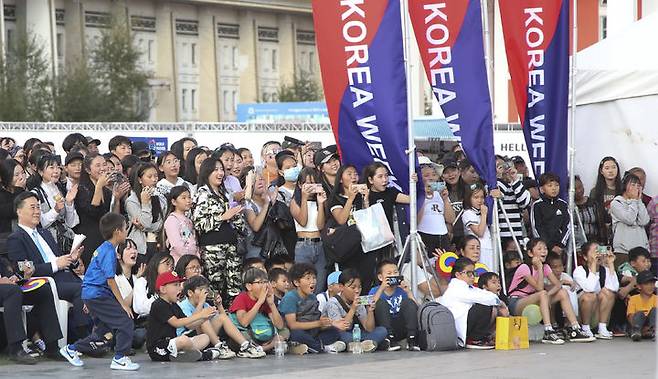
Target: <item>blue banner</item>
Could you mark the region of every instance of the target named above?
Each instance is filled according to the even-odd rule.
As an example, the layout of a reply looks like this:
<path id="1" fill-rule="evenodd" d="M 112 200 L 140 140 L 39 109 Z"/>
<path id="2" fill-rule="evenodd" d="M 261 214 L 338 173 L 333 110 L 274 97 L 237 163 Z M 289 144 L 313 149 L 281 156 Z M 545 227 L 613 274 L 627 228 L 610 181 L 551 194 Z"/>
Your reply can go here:
<path id="1" fill-rule="evenodd" d="M 146 142 L 148 145 L 152 155 L 154 156 L 158 156 L 168 150 L 168 137 L 128 137 L 132 143 L 138 142 Z"/>

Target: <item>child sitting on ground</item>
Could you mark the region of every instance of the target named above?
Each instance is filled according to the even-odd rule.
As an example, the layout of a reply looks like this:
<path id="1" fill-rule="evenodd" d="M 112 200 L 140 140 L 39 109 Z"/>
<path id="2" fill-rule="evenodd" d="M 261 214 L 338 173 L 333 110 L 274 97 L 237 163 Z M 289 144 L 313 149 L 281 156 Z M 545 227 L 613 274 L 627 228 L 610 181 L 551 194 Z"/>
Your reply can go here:
<path id="1" fill-rule="evenodd" d="M 644 338 L 651 338 L 655 339 L 655 331 L 657 299 L 655 293 L 655 284 L 657 279 L 652 272 L 647 270 L 642 272 L 637 275 L 637 285 L 640 293 L 631 297 L 628 304 L 627 313 L 627 318 L 631 328 L 631 339 L 636 342 Z"/>
<path id="2" fill-rule="evenodd" d="M 284 340 L 289 336 L 289 332 L 284 330 L 284 321 L 275 304 L 273 288 L 269 282 L 267 274 L 259 269 L 250 268 L 243 275 L 243 284 L 246 290 L 240 293 L 233 301 L 229 310 L 231 319 L 241 332 L 244 337 L 252 340 L 261 345 L 264 351 L 268 351 L 274 348 L 277 336 Z"/>
<path id="3" fill-rule="evenodd" d="M 498 298 L 506 304 L 507 304 L 507 296 L 503 293 L 502 288 L 500 277 L 497 273 L 493 272 L 486 272 L 479 277 L 478 288 L 491 292 L 498 296 Z M 509 311 L 507 308 L 504 312 L 501 308 L 501 317 L 509 317 Z"/>
<path id="4" fill-rule="evenodd" d="M 495 345 L 493 338 L 495 330 L 494 318 L 500 315 L 509 315 L 505 303 L 501 301 L 495 293 L 473 286 L 475 278 L 475 263 L 464 256 L 455 261 L 452 272 L 452 279 L 443 295 L 438 302 L 448 308 L 454 316 L 459 346 L 464 346 L 470 349 L 493 349 Z M 485 277 L 488 286 L 493 288 L 494 284 L 492 277 Z"/>
<path id="5" fill-rule="evenodd" d="M 417 313 L 418 307 L 413 294 L 406 282 L 401 277 L 396 263 L 385 258 L 377 265 L 377 275 L 380 285 L 372 288 L 368 294 L 373 296 L 373 301 L 376 305 L 375 310 L 376 324 L 385 327 L 388 333 L 389 346 L 388 351 L 398 351 L 401 347 L 398 341 L 406 338 L 408 351 L 420 351 L 416 338 L 418 327 Z"/>
<path id="6" fill-rule="evenodd" d="M 545 328 L 545 332 L 541 343 L 554 344 L 564 344 L 564 339 L 553 328 L 551 321 L 551 305 L 559 302 L 570 326 L 567 337 L 571 342 L 590 342 L 596 340 L 583 332 L 579 324 L 566 292 L 548 265 L 544 263 L 548 252 L 547 244 L 542 239 L 534 239 L 529 242 L 527 254 L 529 261 L 519 266 L 514 273 L 508 292 L 510 313 L 514 315 L 521 315 L 525 307 L 531 304 L 539 305 Z M 546 290 L 544 278 L 548 278 L 553 286 L 550 290 Z"/>
<path id="7" fill-rule="evenodd" d="M 346 350 L 346 344 L 340 340 L 339 329 L 345 329 L 347 322 L 343 320 L 333 321 L 326 317 L 321 317 L 321 313 L 318 308 L 318 301 L 314 294 L 316 283 L 316 272 L 314 266 L 306 263 L 296 263 L 291 268 L 289 274 L 295 289 L 287 292 L 279 306 L 279 310 L 284 317 L 290 331 L 291 353 L 301 355 L 308 353 L 319 353 L 323 351 L 329 353 L 337 353 Z"/>
<path id="8" fill-rule="evenodd" d="M 326 291 L 316 295 L 319 304 L 318 307 L 320 312 L 324 314 L 325 307 L 328 301 L 333 297 L 337 295 L 340 291 L 341 287 L 339 283 L 339 278 L 341 274 L 341 271 L 334 271 L 328 275 L 327 280 L 327 289 Z"/>
<path id="9" fill-rule="evenodd" d="M 211 344 L 216 350 L 219 359 L 230 359 L 237 355 L 230 349 L 226 343 L 221 341 L 218 335 L 221 331 L 240 347 L 237 356 L 241 358 L 258 358 L 266 356 L 262 349 L 245 338 L 233 323 L 225 311 L 222 304 L 221 298 L 218 294 L 213 303 L 217 305 L 217 314 L 195 328 L 196 332 L 208 335 Z M 209 303 L 205 303 L 209 293 L 209 281 L 200 274 L 186 280 L 183 287 L 183 292 L 186 297 L 177 303 L 185 315 L 189 317 L 195 313 L 209 307 Z M 185 334 L 189 328 L 183 327 L 177 328 L 177 335 Z"/>
<path id="10" fill-rule="evenodd" d="M 551 252 L 547 255 L 546 262 L 549 266 L 560 283 L 569 296 L 570 302 L 576 315 L 579 315 L 579 304 L 577 292 L 579 288 L 577 284 L 571 276 L 565 272 L 561 256 L 553 252 Z M 558 324 L 563 325 L 564 318 L 560 309 L 556 309 L 557 314 L 552 326 L 556 329 Z M 544 281 L 547 289 L 552 288 L 552 284 L 545 276 Z"/>
<path id="11" fill-rule="evenodd" d="M 589 323 L 595 311 L 598 316 L 599 323 L 596 337 L 600 339 L 612 340 L 613 334 L 606 328 L 608 323 L 615 300 L 616 293 L 619 289 L 619 284 L 614 267 L 615 255 L 604 247 L 600 248 L 596 243 L 588 242 L 582 246 L 582 253 L 586 261 L 582 266 L 578 266 L 573 272 L 574 280 L 580 288 L 579 295 L 579 303 L 580 313 L 583 329 L 588 335 L 593 336 Z"/>
<path id="12" fill-rule="evenodd" d="M 176 328 L 183 327 L 190 329 L 194 329 L 218 313 L 215 307 L 206 307 L 196 312 L 191 316 L 187 317 L 178 305 L 177 301 L 182 290 L 181 283 L 186 279 L 172 272 L 166 272 L 158 275 L 155 287 L 158 297 L 151 306 L 147 331 L 147 350 L 151 360 L 162 362 L 170 361 L 185 362 L 192 362 L 202 360 L 209 360 L 218 356 L 217 352 L 212 349 L 206 349 L 210 342 L 209 336 L 204 334 L 177 335 Z"/>
<path id="13" fill-rule="evenodd" d="M 134 329 L 132 306 L 124 300 L 115 281 L 116 270 L 116 246 L 125 242 L 127 235 L 125 218 L 118 213 L 107 213 L 100 219 L 99 226 L 101 234 L 106 241 L 97 248 L 86 272 L 82 284 L 81 297 L 94 321 L 94 330 L 89 336 L 73 344 L 64 346 L 60 350 L 60 354 L 70 362 L 73 366 L 80 367 L 84 365 L 77 352 L 77 346 L 85 346 L 95 341 L 99 341 L 106 333 L 115 333 L 115 355 L 109 368 L 117 370 L 135 371 L 140 367 L 137 363 L 133 363 L 127 355 L 132 346 Z"/>
<path id="14" fill-rule="evenodd" d="M 283 298 L 290 288 L 290 284 L 288 274 L 286 270 L 279 268 L 272 268 L 269 272 L 269 280 L 274 292 L 274 302 L 277 308 Z"/>
<path id="15" fill-rule="evenodd" d="M 388 333 L 385 327 L 376 326 L 375 321 L 375 304 L 359 305 L 359 301 L 361 290 L 361 281 L 356 271 L 352 269 L 348 269 L 339 274 L 337 294 L 330 298 L 326 305 L 323 315 L 335 321 L 342 320 L 347 320 L 349 324 L 346 329 L 340 331 L 341 340 L 348 345 L 348 351 L 353 351 L 354 347 L 353 336 L 353 329 L 354 325 L 359 325 L 361 332 L 361 345 L 362 351 L 367 353 L 375 351 L 379 347 L 383 350 L 387 350 L 390 343 L 386 338 Z"/>

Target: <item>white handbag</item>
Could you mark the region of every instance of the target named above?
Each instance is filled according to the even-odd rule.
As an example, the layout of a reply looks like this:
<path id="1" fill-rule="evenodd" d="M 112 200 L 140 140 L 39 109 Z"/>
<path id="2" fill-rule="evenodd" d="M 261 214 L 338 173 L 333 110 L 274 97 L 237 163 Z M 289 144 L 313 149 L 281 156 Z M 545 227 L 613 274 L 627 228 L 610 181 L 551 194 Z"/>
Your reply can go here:
<path id="1" fill-rule="evenodd" d="M 352 214 L 361 235 L 361 245 L 364 253 L 370 252 L 392 244 L 396 240 L 392 232 L 387 218 L 383 208 L 379 202 L 367 208 L 356 211 Z"/>

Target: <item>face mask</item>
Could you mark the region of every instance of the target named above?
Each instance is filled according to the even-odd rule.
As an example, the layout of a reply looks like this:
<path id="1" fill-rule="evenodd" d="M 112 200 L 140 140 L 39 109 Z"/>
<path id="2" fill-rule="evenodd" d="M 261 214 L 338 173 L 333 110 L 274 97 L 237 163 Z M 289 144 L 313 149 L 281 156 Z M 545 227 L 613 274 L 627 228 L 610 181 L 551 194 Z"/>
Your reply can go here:
<path id="1" fill-rule="evenodd" d="M 292 168 L 285 170 L 284 171 L 284 179 L 287 181 L 292 182 L 296 182 L 298 179 L 301 169 L 298 167 L 292 167 Z"/>
<path id="2" fill-rule="evenodd" d="M 439 192 L 443 191 L 446 187 L 445 182 L 431 182 L 430 184 L 429 182 L 430 189 L 434 192 Z"/>

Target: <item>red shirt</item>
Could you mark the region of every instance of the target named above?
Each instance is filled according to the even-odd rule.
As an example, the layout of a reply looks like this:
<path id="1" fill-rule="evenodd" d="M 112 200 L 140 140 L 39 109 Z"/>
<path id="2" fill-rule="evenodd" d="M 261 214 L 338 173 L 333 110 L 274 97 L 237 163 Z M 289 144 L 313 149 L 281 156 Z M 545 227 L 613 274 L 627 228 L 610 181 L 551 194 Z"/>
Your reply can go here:
<path id="1" fill-rule="evenodd" d="M 257 301 L 251 298 L 247 292 L 241 292 L 233 301 L 229 309 L 229 313 L 234 313 L 241 310 L 248 312 L 256 305 Z M 260 309 L 260 312 L 266 315 L 270 315 L 271 311 L 267 303 L 263 303 Z"/>

